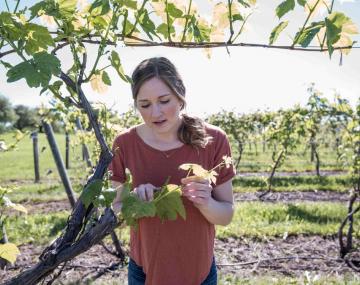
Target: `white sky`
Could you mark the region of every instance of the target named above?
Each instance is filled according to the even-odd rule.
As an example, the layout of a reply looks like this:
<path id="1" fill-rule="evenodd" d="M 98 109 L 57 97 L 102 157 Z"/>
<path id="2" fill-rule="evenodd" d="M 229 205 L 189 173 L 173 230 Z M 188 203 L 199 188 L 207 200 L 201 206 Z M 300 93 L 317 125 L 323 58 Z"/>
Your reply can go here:
<path id="1" fill-rule="evenodd" d="M 224 109 L 245 112 L 268 108 L 274 110 L 282 107 L 286 108 L 298 103 L 306 102 L 308 95 L 305 91 L 312 81 L 328 98 L 332 98 L 335 90 L 354 104 L 360 96 L 360 49 L 354 49 L 349 56 L 343 57 L 343 65 L 339 67 L 339 57 L 336 52 L 331 60 L 326 54 L 266 49 L 260 48 L 229 48 L 230 56 L 224 48 L 213 49 L 212 59 L 208 60 L 203 51 L 199 49 L 188 50 L 169 48 L 132 48 L 125 47 L 117 49 L 121 57 L 125 71 L 130 74 L 136 65 L 143 59 L 154 56 L 166 56 L 177 66 L 184 80 L 187 90 L 188 112 L 202 117 L 206 113 L 213 113 Z M 276 1 L 272 4 L 265 0 L 260 0 L 258 11 L 252 16 L 247 32 L 241 40 L 243 42 L 267 43 L 269 34 L 278 22 L 274 14 L 274 8 L 282 1 Z M 6 83 L 5 70 L 0 66 L 0 93 L 8 97 L 14 105 L 21 104 L 32 106 L 48 101 L 50 96 L 45 95 L 39 96 L 40 89 L 28 88 L 24 79 L 10 84 Z M 90 86 L 84 86 L 85 92 L 90 100 L 103 102 L 121 112 L 125 111 L 132 103 L 130 87 L 121 81 L 115 73 L 108 69 L 113 85 L 107 93 L 99 95 L 93 92 Z M 342 0 L 342 5 L 337 1 L 336 10 L 344 11 L 360 28 L 360 5 L 359 0 L 347 1 Z M 298 28 L 304 22 L 304 16 L 296 11 L 290 15 L 290 22 Z M 63 71 L 69 67 L 69 53 L 63 52 L 60 55 Z M 284 32 L 278 43 L 289 43 L 288 37 L 295 34 Z M 95 49 L 90 47 L 88 55 L 95 54 Z M 196 1 L 201 5 L 206 0 Z M 288 31 L 293 31 L 291 25 Z"/>

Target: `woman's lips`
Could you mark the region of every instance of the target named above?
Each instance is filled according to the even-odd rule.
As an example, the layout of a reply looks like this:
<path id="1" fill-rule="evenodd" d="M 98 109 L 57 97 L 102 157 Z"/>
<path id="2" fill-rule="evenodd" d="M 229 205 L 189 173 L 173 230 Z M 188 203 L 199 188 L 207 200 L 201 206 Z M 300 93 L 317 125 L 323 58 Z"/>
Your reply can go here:
<path id="1" fill-rule="evenodd" d="M 165 120 L 161 120 L 159 121 L 152 122 L 156 125 L 159 126 L 165 123 L 167 121 Z"/>

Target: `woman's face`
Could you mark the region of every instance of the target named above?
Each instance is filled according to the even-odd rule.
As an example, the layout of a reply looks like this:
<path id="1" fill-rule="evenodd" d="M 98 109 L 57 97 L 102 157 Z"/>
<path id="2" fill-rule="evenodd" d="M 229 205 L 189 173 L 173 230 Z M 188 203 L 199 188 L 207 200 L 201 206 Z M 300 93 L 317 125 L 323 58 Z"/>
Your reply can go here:
<path id="1" fill-rule="evenodd" d="M 142 84 L 138 92 L 136 100 L 136 106 L 140 113 L 146 125 L 151 128 L 154 132 L 159 134 L 170 133 L 176 133 L 181 122 L 180 113 L 182 103 L 170 88 L 159 78 L 153 77 Z"/>

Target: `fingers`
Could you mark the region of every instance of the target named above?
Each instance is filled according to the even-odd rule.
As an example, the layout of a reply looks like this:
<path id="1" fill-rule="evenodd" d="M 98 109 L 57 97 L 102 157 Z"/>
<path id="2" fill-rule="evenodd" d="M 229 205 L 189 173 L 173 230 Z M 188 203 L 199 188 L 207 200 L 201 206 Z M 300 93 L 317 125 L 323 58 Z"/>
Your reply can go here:
<path id="1" fill-rule="evenodd" d="M 134 187 L 134 191 L 142 201 L 151 201 L 153 200 L 154 190 L 156 187 L 151 184 L 142 184 L 135 188 Z"/>
<path id="2" fill-rule="evenodd" d="M 180 179 L 182 184 L 187 184 L 191 182 L 206 183 L 208 184 L 209 182 L 208 180 L 199 176 L 189 176 L 185 178 Z"/>
<path id="3" fill-rule="evenodd" d="M 208 180 L 204 179 L 200 177 L 192 177 L 189 179 L 183 179 L 182 182 L 189 182 L 185 184 L 184 184 L 182 188 L 183 196 L 187 197 L 190 201 L 194 202 L 195 205 L 204 205 L 208 204 L 211 199 L 211 196 L 212 188 Z M 192 182 L 194 181 L 201 181 L 199 182 Z"/>

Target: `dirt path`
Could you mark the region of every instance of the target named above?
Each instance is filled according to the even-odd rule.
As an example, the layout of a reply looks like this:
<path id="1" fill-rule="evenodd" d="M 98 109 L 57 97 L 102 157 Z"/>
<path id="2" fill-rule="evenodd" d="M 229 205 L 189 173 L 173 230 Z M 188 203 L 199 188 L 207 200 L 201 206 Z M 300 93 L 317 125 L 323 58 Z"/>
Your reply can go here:
<path id="1" fill-rule="evenodd" d="M 27 209 L 29 214 L 42 213 L 46 213 L 57 212 L 66 210 L 70 211 L 71 207 L 69 201 L 66 199 L 62 200 L 55 201 L 39 202 L 31 202 L 31 201 L 21 204 Z"/>
<path id="2" fill-rule="evenodd" d="M 219 274 L 226 275 L 236 276 L 241 278 L 268 274 L 271 275 L 276 274 L 286 276 L 298 277 L 303 276 L 305 270 L 311 272 L 323 275 L 328 274 L 332 275 L 348 273 L 355 274 L 342 261 L 338 259 L 338 250 L 337 241 L 331 237 L 325 238 L 317 236 L 290 236 L 285 239 L 277 238 L 261 241 L 249 239 L 231 238 L 215 241 L 215 256 L 218 266 Z M 86 282 L 94 279 L 96 284 L 108 282 L 119 282 L 123 281 L 126 285 L 127 268 L 119 265 L 117 258 L 106 252 L 100 245 L 96 245 L 88 251 L 68 263 L 65 267 L 59 279 L 55 284 L 68 284 L 71 282 L 78 284 L 87 284 Z M 10 267 L 5 271 L 0 271 L 0 280 L 5 281 L 16 275 L 22 270 L 36 263 L 37 258 L 44 247 L 27 244 L 20 247 L 21 254 L 14 266 Z M 277 259 L 275 258 L 291 257 L 291 259 Z M 249 262 L 251 264 L 239 265 L 239 263 Z M 304 259 L 298 257 L 308 257 Z M 259 259 L 264 260 L 259 263 Z"/>
<path id="3" fill-rule="evenodd" d="M 277 172 L 276 171 L 275 176 L 285 177 L 284 176 L 298 177 L 299 176 L 315 176 L 317 172 L 313 171 L 303 171 L 301 172 Z M 237 176 L 242 177 L 255 177 L 268 176 L 270 172 L 248 172 L 244 171 L 243 173 L 240 169 Z M 329 170 L 327 171 L 320 171 L 321 176 L 329 176 L 344 175 L 348 173 L 349 172 L 343 171 L 333 170 Z"/>
<path id="4" fill-rule="evenodd" d="M 299 191 L 279 192 L 269 193 L 266 197 L 264 201 L 267 202 L 297 202 L 306 201 L 317 202 L 321 201 L 334 202 L 347 202 L 348 200 L 349 194 L 345 192 L 345 193 L 333 191 L 325 191 Z M 252 192 L 254 193 L 234 193 L 234 198 L 236 202 L 249 201 L 261 201 L 257 198 L 260 193 Z"/>

